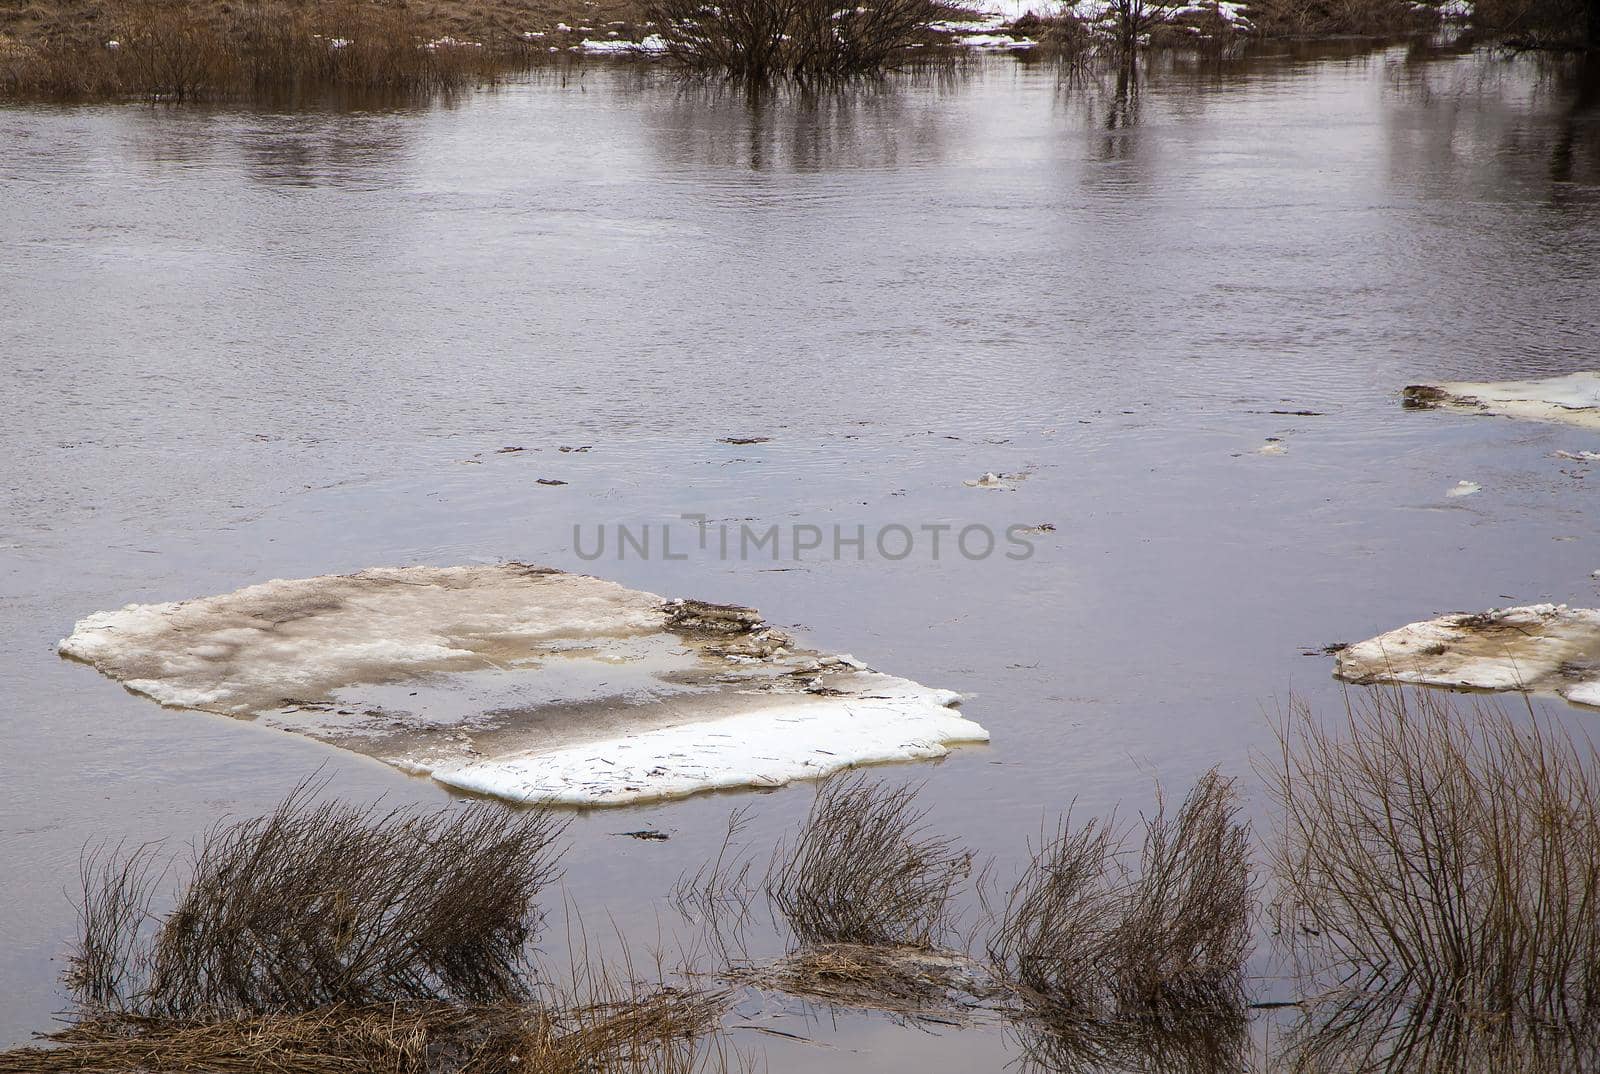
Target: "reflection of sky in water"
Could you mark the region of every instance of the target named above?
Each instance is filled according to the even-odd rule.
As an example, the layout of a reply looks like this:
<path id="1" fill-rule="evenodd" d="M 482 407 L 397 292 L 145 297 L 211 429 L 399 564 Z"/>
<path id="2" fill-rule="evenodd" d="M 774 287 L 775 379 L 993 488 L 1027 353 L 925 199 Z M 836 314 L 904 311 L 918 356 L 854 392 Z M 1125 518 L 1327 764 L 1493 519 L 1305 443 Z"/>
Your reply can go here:
<path id="1" fill-rule="evenodd" d="M 966 76 L 809 106 L 708 98 L 634 69 L 589 68 L 582 80 L 508 86 L 441 111 L 291 115 L 111 108 L 1 112 L 0 329 L 7 343 L 0 554 L 6 754 L 0 825 L 9 859 L 0 918 L 1 1037 L 45 1025 L 60 1001 L 45 988 L 73 915 L 61 894 L 87 837 L 185 839 L 223 814 L 259 811 L 319 764 L 346 793 L 440 802 L 437 787 L 236 721 L 161 710 L 50 654 L 75 617 L 100 608 L 386 563 L 528 560 L 588 571 L 656 592 L 752 604 L 820 646 L 964 694 L 995 744 L 893 776 L 928 780 L 934 823 L 997 855 L 1007 878 L 1046 812 L 1147 806 L 1157 777 L 1177 789 L 1213 763 L 1243 777 L 1253 815 L 1264 815 L 1249 755 L 1269 741 L 1266 717 L 1292 690 L 1337 705 L 1327 659 L 1300 652 L 1435 614 L 1525 600 L 1596 601 L 1592 468 L 1550 453 L 1600 447 L 1582 430 L 1399 409 L 1397 389 L 1415 380 L 1532 377 L 1594 366 L 1600 304 L 1600 138 L 1567 84 L 1524 63 L 1411 60 L 1392 52 L 1158 71 L 1120 89 L 1114 74 L 1072 85 L 1048 68 L 985 60 Z M 1056 524 L 1032 559 L 752 562 L 577 559 L 574 524 L 675 521 L 681 512 L 786 525 Z M 713 847 L 728 807 L 754 803 L 754 839 L 771 839 L 810 799 L 798 790 L 758 798 L 725 796 L 578 820 L 567 875 L 574 898 L 654 936 L 657 897 Z M 850 1025 L 827 1069 L 877 1069 L 890 1052 L 965 1071 L 1004 1062 L 997 1035 L 936 1046 Z M 963 480 L 1032 468 L 1016 492 L 970 489 Z M 672 831 L 670 843 L 640 844 L 609 833 L 648 826 Z M 773 437 L 752 448 L 715 443 L 727 435 Z M 1463 478 L 1484 491 L 1447 499 Z M 1254 453 L 1272 435 L 1285 454 Z"/>

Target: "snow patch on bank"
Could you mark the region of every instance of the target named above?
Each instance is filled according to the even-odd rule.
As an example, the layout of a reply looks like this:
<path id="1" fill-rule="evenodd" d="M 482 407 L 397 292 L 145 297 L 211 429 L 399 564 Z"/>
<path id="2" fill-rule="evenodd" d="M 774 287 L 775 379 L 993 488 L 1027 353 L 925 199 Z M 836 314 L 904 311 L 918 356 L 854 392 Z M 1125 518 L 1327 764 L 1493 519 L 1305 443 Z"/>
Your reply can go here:
<path id="1" fill-rule="evenodd" d="M 1404 389 L 1404 405 L 1414 409 L 1443 409 L 1573 425 L 1600 430 L 1600 372 L 1585 371 L 1538 380 L 1491 382 L 1444 382 L 1411 385 Z"/>
<path id="2" fill-rule="evenodd" d="M 664 599 L 602 580 L 518 563 L 488 567 L 375 568 L 349 575 L 273 581 L 198 600 L 139 605 L 87 616 L 59 646 L 62 655 L 91 664 L 129 689 L 166 705 L 243 717 L 373 757 L 458 787 L 517 800 L 606 806 L 740 786 L 766 787 L 852 765 L 943 756 L 951 743 L 987 741 L 987 731 L 953 711 L 957 695 L 872 671 L 853 658 L 804 648 L 748 608 Z"/>
<path id="3" fill-rule="evenodd" d="M 1335 676 L 1357 684 L 1394 683 L 1491 690 L 1552 692 L 1577 704 L 1600 705 L 1600 611 L 1557 604 L 1539 604 L 1498 609 L 1476 614 L 1455 614 L 1410 624 L 1342 649 L 1336 656 Z"/>

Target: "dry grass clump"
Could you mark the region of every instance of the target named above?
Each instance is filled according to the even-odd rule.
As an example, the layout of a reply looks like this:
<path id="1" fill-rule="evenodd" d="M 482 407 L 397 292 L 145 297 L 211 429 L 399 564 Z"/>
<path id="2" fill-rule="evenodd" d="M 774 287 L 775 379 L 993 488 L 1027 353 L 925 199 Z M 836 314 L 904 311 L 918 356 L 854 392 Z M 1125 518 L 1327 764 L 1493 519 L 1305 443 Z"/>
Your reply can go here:
<path id="1" fill-rule="evenodd" d="M 1379 689 L 1352 700 L 1342 721 L 1330 728 L 1295 704 L 1268 778 L 1281 807 L 1282 827 L 1271 853 L 1280 891 L 1281 928 L 1313 994 L 1324 997 L 1315 1029 L 1304 1043 L 1302 1067 L 1319 1070 L 1330 1055 L 1339 1069 L 1401 1069 L 1349 1064 L 1348 1053 L 1397 1055 L 1408 1069 L 1577 1070 L 1600 1054 L 1600 754 L 1529 711 L 1524 718 L 1484 703 L 1460 712 L 1448 694 Z"/>
<path id="2" fill-rule="evenodd" d="M 1016 983 L 1036 1017 L 1058 1023 L 1110 1023 L 1210 1012 L 1238 1014 L 1244 1009 L 1243 966 L 1249 943 L 1253 888 L 1249 859 L 1249 827 L 1240 821 L 1233 781 L 1212 771 L 1201 778 L 1173 818 L 1161 807 L 1146 823 L 1139 872 L 1128 869 L 1121 841 L 1109 826 L 1094 821 L 1076 828 L 1067 820 L 1039 848 L 1003 910 L 987 951 L 998 974 Z"/>
<path id="3" fill-rule="evenodd" d="M 676 1074 L 727 1068 L 703 1043 L 714 1032 L 727 998 L 723 993 L 660 989 L 614 994 L 610 999 L 559 1007 L 506 1003 L 479 1005 L 442 1002 L 359 1005 L 336 1004 L 311 1010 L 208 1019 L 177 1019 L 123 1015 L 85 1021 L 50 1036 L 56 1047 L 20 1049 L 0 1055 L 5 1070 L 22 1074 L 51 1074 L 66 1071 L 113 1074 L 141 1071 L 192 1071 L 210 1074 L 370 1074 L 500 1074 L 518 1069 L 554 1074 Z"/>
<path id="4" fill-rule="evenodd" d="M 874 0 L 862 4 L 821 0 L 653 0 L 646 6 L 646 19 L 659 25 L 669 57 L 686 70 L 760 84 L 787 78 L 811 86 L 878 74 L 907 64 L 938 42 L 928 27 L 947 11 L 941 0 Z"/>
<path id="5" fill-rule="evenodd" d="M 954 840 L 929 835 L 922 821 L 926 812 L 916 806 L 916 787 L 893 787 L 858 774 L 832 778 L 821 785 L 793 848 L 778 846 L 767 879 L 767 893 L 800 944 L 838 943 L 933 948 L 951 931 L 950 904 L 956 885 L 970 873 L 972 855 L 957 848 Z"/>
<path id="6" fill-rule="evenodd" d="M 777 961 L 761 966 L 733 968 L 731 979 L 830 1006 L 882 1011 L 911 1018 L 932 1018 L 943 1022 L 964 1021 L 967 1015 L 995 1006 L 1006 990 L 989 976 L 983 967 L 966 956 L 953 952 L 908 947 L 849 944 L 818 944 L 806 946 Z"/>
<path id="7" fill-rule="evenodd" d="M 68 980 L 87 1010 L 166 1019 L 309 1011 L 323 1006 L 426 1001 L 477 1003 L 527 998 L 524 952 L 541 920 L 534 899 L 557 874 L 556 841 L 565 824 L 547 811 L 512 812 L 492 805 L 422 814 L 317 800 L 315 786 L 301 785 L 266 817 L 217 826 L 198 845 L 186 887 L 168 915 L 151 925 L 152 855 L 92 859 L 86 864 L 82 940 L 72 959 Z"/>

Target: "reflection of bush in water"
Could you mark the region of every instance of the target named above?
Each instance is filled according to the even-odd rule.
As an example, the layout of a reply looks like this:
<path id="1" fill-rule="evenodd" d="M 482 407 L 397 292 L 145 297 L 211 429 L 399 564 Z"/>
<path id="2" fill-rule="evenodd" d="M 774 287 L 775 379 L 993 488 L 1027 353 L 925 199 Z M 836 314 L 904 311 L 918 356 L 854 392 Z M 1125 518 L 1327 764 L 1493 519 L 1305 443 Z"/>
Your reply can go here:
<path id="1" fill-rule="evenodd" d="M 1520 719 L 1491 704 L 1460 712 L 1448 695 L 1394 689 L 1360 695 L 1333 729 L 1295 707 L 1269 775 L 1282 811 L 1280 836 L 1271 850 L 1280 890 L 1277 909 L 1282 937 L 1304 974 L 1311 1015 L 1297 1042 L 1302 1070 L 1580 1070 L 1600 1054 L 1600 770 L 1593 746 L 1576 741 L 1530 711 Z"/>

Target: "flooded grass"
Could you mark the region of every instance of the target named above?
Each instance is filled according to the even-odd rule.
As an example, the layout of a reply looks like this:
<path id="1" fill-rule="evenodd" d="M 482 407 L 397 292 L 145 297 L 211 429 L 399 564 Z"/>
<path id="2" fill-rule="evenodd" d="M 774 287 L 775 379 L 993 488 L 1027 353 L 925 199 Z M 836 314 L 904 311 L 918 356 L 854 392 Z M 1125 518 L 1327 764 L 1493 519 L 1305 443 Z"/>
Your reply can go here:
<path id="1" fill-rule="evenodd" d="M 922 822 L 926 812 L 916 805 L 916 787 L 895 787 L 857 773 L 822 784 L 793 847 L 778 847 L 766 882 L 769 896 L 800 944 L 839 943 L 930 948 L 942 943 L 951 931 L 950 904 L 957 885 L 968 876 L 973 858 L 950 839 L 930 835 Z"/>
<path id="2" fill-rule="evenodd" d="M 152 849 L 86 858 L 80 941 L 67 974 L 79 1008 L 50 1046 L 6 1053 L 7 1070 L 346 1070 L 354 1065 L 398 1071 L 724 1071 L 733 1060 L 718 1036 L 732 987 L 785 993 L 820 1007 L 875 1011 L 918 1023 L 1007 1025 L 1029 1068 L 1052 1071 L 1274 1069 L 1317 1071 L 1584 1070 L 1600 1055 L 1600 754 L 1536 717 L 1435 693 L 1378 690 L 1353 696 L 1343 718 L 1327 724 L 1297 705 L 1264 772 L 1280 818 L 1266 851 L 1277 883 L 1272 920 L 1295 975 L 1298 1022 L 1270 1058 L 1250 1032 L 1251 988 L 1245 975 L 1258 909 L 1250 828 L 1241 818 L 1235 781 L 1212 770 L 1171 811 L 1163 801 L 1137 825 L 1065 817 L 1035 851 L 998 909 L 964 938 L 952 908 L 971 876 L 973 854 L 927 828 L 916 790 L 857 773 L 824 781 L 794 836 L 775 845 L 764 875 L 738 843 L 749 815 L 735 812 L 719 855 L 679 884 L 672 901 L 707 927 L 731 918 L 708 967 L 617 978 L 578 943 L 568 989 L 535 982 L 525 954 L 542 921 L 534 902 L 555 877 L 563 824 L 552 814 L 482 806 L 431 814 L 329 803 L 303 785 L 267 817 L 219 826 L 201 842 L 175 907 L 156 918 L 149 909 L 165 875 Z M 778 959 L 749 959 L 739 938 L 763 895 L 787 948 Z"/>
<path id="3" fill-rule="evenodd" d="M 155 924 L 150 905 L 159 885 L 152 851 L 87 860 L 80 943 L 67 979 L 85 1009 L 137 1018 L 188 1019 L 200 1016 L 310 1011 L 328 1005 L 422 1002 L 486 1003 L 527 998 L 524 951 L 540 924 L 537 896 L 557 875 L 557 841 L 565 822 L 545 811 L 517 812 L 487 806 L 429 814 L 408 810 L 386 811 L 319 800 L 311 784 L 301 786 L 266 817 L 220 825 L 196 849 L 187 881 L 173 908 Z"/>
<path id="4" fill-rule="evenodd" d="M 1138 872 L 1129 869 L 1122 841 L 1110 826 L 1096 819 L 1076 828 L 1066 819 L 1037 851 L 1002 912 L 987 951 L 1000 976 L 1018 982 L 1029 1005 L 1043 1018 L 1106 1021 L 1203 1010 L 1243 1012 L 1243 967 L 1248 952 L 1254 899 L 1248 827 L 1240 821 L 1233 782 L 1212 771 L 1200 779 L 1173 817 L 1161 805 L 1146 822 Z"/>
<path id="5" fill-rule="evenodd" d="M 1354 696 L 1342 720 L 1324 724 L 1300 706 L 1291 713 L 1270 780 L 1282 812 L 1282 828 L 1271 852 L 1279 886 L 1280 931 L 1301 968 L 1313 1016 L 1300 1043 L 1302 1069 L 1447 1070 L 1481 1068 L 1550 1071 L 1584 1068 L 1600 1051 L 1600 759 L 1591 743 L 1574 739 L 1532 712 L 1514 714 L 1493 704 L 1460 704 L 1450 695 L 1387 689 Z"/>
<path id="6" fill-rule="evenodd" d="M 713 1034 L 727 998 L 719 993 L 663 989 L 619 993 L 608 999 L 566 1006 L 503 1003 L 482 1005 L 443 1002 L 324 1006 L 308 1010 L 208 1018 L 112 1016 L 83 1021 L 48 1037 L 56 1046 L 22 1049 L 4 1054 L 5 1069 L 23 1074 L 63 1071 L 122 1073 L 134 1070 L 204 1071 L 219 1074 L 280 1070 L 306 1074 L 340 1074 L 354 1070 L 414 1074 L 486 1074 L 523 1069 L 555 1074 L 693 1074 L 734 1069 L 728 1053 L 704 1043 Z"/>

